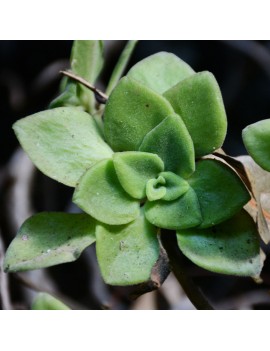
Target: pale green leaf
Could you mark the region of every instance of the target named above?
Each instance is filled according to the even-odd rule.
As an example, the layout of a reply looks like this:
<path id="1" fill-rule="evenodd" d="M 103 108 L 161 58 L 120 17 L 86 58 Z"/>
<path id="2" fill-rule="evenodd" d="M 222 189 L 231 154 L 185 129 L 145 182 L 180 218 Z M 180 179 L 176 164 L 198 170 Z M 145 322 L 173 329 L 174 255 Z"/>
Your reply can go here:
<path id="1" fill-rule="evenodd" d="M 126 45 L 118 60 L 118 61 L 113 71 L 106 90 L 106 95 L 110 95 L 112 91 L 117 84 L 121 77 L 122 77 L 125 70 L 127 66 L 131 56 L 138 42 L 138 40 L 129 40 Z"/>
<path id="2" fill-rule="evenodd" d="M 197 195 L 202 213 L 203 220 L 199 227 L 206 228 L 218 224 L 231 217 L 235 214 L 240 211 L 243 206 L 250 200 L 250 195 L 242 181 L 232 169 L 223 163 L 213 159 L 207 159 L 196 162 L 196 170 L 188 180 L 189 184 L 195 191 Z"/>
<path id="3" fill-rule="evenodd" d="M 260 255 L 259 241 L 255 224 L 250 216 L 243 210 L 230 219 L 216 226 L 210 228 L 204 229 L 193 228 L 188 230 L 181 230 L 177 231 L 177 238 L 179 247 L 184 254 L 193 262 L 199 266 L 213 272 L 243 276 L 259 276 L 262 266 Z"/>
<path id="4" fill-rule="evenodd" d="M 196 157 L 200 157 L 208 154 L 221 147 L 225 138 L 227 130 L 227 119 L 222 97 L 218 84 L 212 73 L 206 71 L 198 73 L 182 81 L 178 84 L 167 91 L 164 95 L 172 105 L 176 113 L 181 116 L 192 138 L 194 144 Z"/>
<path id="5" fill-rule="evenodd" d="M 83 108 L 79 99 L 77 95 L 77 84 L 74 82 L 69 82 L 66 86 L 65 90 L 50 103 L 49 107 L 50 109 L 60 107 L 74 107 L 81 106 L 81 110 Z"/>
<path id="6" fill-rule="evenodd" d="M 105 108 L 104 117 L 104 128 L 105 136 L 107 141 L 114 151 L 137 151 L 145 135 L 160 123 L 165 118 L 174 112 L 171 106 L 166 99 L 139 83 L 129 78 L 123 77 L 115 88 L 109 98 Z"/>
<path id="7" fill-rule="evenodd" d="M 71 69 L 74 73 L 83 78 L 90 83 L 94 84 L 103 66 L 104 61 L 103 52 L 103 45 L 102 41 L 94 40 L 75 40 L 73 44 L 71 56 Z M 95 100 L 93 92 L 87 88 L 79 84 L 78 86 L 77 94 L 82 104 L 88 112 L 93 113 L 95 109 Z"/>
<path id="8" fill-rule="evenodd" d="M 98 161 L 107 158 L 111 157 L 113 152 L 110 148 L 103 140 L 94 121 L 89 114 L 74 107 L 64 107 L 40 112 L 22 119 L 16 122 L 13 127 L 16 134 L 23 148 L 29 156 L 38 169 L 48 176 L 68 186 L 76 186 L 79 179 L 86 170 Z"/>
<path id="9" fill-rule="evenodd" d="M 86 214 L 72 214 L 52 212 L 51 213 L 43 212 L 31 217 L 24 222 L 16 236 L 11 243 L 6 253 L 4 264 L 5 271 L 9 272 L 13 272 L 30 270 L 53 266 L 63 263 L 74 261 L 78 258 L 83 250 L 95 241 L 95 220 Z"/>
<path id="10" fill-rule="evenodd" d="M 117 177 L 112 160 L 103 160 L 92 167 L 82 176 L 73 196 L 73 202 L 77 204 L 82 209 L 96 219 L 106 224 L 119 225 L 128 223 L 138 217 L 139 213 L 139 202 L 130 197 L 123 189 Z"/>
<path id="11" fill-rule="evenodd" d="M 166 187 L 163 186 L 166 182 L 163 176 L 158 176 L 158 178 L 149 180 L 146 185 L 146 194 L 147 198 L 149 201 L 153 201 L 158 200 L 162 198 L 166 195 Z"/>
<path id="12" fill-rule="evenodd" d="M 157 237 L 157 229 L 145 220 L 143 212 L 139 217 L 128 225 L 122 226 L 116 226 L 98 225 L 96 232 L 97 241 L 96 244 L 97 257 L 102 276 L 106 283 L 112 285 L 133 285 L 145 282 L 150 279 L 152 269 L 159 257 L 159 243 Z"/>
<path id="13" fill-rule="evenodd" d="M 156 155 L 150 153 L 129 151 L 129 152 L 114 153 L 113 157 L 113 161 L 117 176 L 122 186 L 127 193 L 131 196 L 137 199 L 143 199 L 146 195 L 146 184 L 149 179 L 154 178 L 162 171 L 164 170 L 164 165 L 161 159 Z"/>
<path id="14" fill-rule="evenodd" d="M 248 152 L 252 157 L 258 165 L 270 173 L 270 119 L 266 119 L 255 123 L 248 126 L 242 131 L 242 135 L 245 146 Z"/>
<path id="15" fill-rule="evenodd" d="M 159 174 L 165 179 L 166 194 L 163 198 L 163 200 L 170 201 L 174 200 L 178 198 L 189 190 L 190 187 L 188 182 L 182 178 L 171 172 L 163 172 Z"/>
<path id="16" fill-rule="evenodd" d="M 186 193 L 177 199 L 173 201 L 167 201 L 161 200 L 150 202 L 148 201 L 145 205 L 145 215 L 148 221 L 154 225 L 161 228 L 168 229 L 181 229 L 190 228 L 196 226 L 200 224 L 202 220 L 200 208 L 198 200 L 195 192 L 190 188 Z"/>
<path id="17" fill-rule="evenodd" d="M 37 294 L 32 304 L 31 309 L 34 310 L 70 310 L 70 308 L 62 302 L 51 295 L 47 293 L 42 292 Z"/>
<path id="18" fill-rule="evenodd" d="M 138 81 L 149 88 L 161 94 L 167 90 L 172 87 L 180 81 L 194 74 L 195 73 L 190 66 L 175 55 L 171 53 L 165 52 L 159 52 L 144 59 L 139 62 L 132 67 L 129 71 L 127 76 Z"/>
<path id="19" fill-rule="evenodd" d="M 185 178 L 191 175 L 195 169 L 195 164 L 194 145 L 185 125 L 179 116 L 175 114 L 169 116 L 160 123 L 145 136 L 138 150 L 157 154 L 163 161 L 165 166 L 165 170 L 173 172 Z"/>

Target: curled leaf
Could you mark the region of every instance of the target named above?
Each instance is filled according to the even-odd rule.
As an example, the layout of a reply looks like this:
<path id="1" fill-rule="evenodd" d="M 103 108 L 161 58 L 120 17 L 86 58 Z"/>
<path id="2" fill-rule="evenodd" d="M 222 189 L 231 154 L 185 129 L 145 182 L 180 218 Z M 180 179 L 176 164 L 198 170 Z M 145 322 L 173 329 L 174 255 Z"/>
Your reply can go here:
<path id="1" fill-rule="evenodd" d="M 164 170 L 164 163 L 157 155 L 143 152 L 135 152 L 132 151 L 128 152 L 115 153 L 113 156 L 113 160 L 116 173 L 119 180 L 122 186 L 129 195 L 137 199 L 143 199 L 146 195 L 146 184 L 149 179 L 154 178 L 161 172 Z"/>
<path id="2" fill-rule="evenodd" d="M 32 304 L 31 309 L 34 310 L 69 310 L 71 309 L 58 299 L 57 299 L 51 295 L 43 292 L 44 293 L 38 293 L 35 298 Z"/>
<path id="3" fill-rule="evenodd" d="M 82 176 L 73 196 L 73 202 L 77 204 L 82 209 L 96 219 L 104 223 L 114 225 L 119 225 L 128 223 L 135 219 L 139 216 L 139 202 L 130 197 L 123 189 L 117 177 L 112 160 L 103 160 L 92 167 Z"/>

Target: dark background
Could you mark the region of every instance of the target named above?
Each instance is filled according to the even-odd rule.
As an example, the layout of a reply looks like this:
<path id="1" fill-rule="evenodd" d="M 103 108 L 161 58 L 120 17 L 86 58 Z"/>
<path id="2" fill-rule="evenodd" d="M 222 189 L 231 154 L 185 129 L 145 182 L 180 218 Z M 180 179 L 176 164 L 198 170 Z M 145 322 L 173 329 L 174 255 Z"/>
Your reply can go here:
<path id="1" fill-rule="evenodd" d="M 270 41 L 140 41 L 131 60 L 130 65 L 151 54 L 160 51 L 173 52 L 189 64 L 196 71 L 208 70 L 214 74 L 221 88 L 229 124 L 228 134 L 223 148 L 227 153 L 234 156 L 246 153 L 241 138 L 241 131 L 245 126 L 258 120 L 270 117 Z M 72 41 L 0 41 L 0 212 L 0 226 L 5 248 L 17 232 L 14 223 L 14 214 L 8 205 L 10 193 L 15 182 L 10 173 L 12 158 L 19 145 L 12 130 L 12 124 L 17 120 L 30 114 L 46 109 L 50 101 L 57 95 L 60 80 L 59 69 L 68 68 Z M 116 309 L 141 308 L 158 308 L 162 309 L 185 308 L 192 308 L 175 285 L 172 277 L 163 290 L 175 291 L 178 297 L 172 300 L 166 291 L 148 294 L 149 302 L 145 297 L 141 305 L 129 301 L 127 290 L 105 286 L 100 278 L 93 248 L 89 248 L 76 262 L 48 269 L 45 274 L 38 272 L 18 277 L 10 275 L 9 279 L 12 307 L 20 309 L 29 308 L 34 292 L 38 288 L 54 291 L 73 303 L 75 308 L 100 308 L 100 306 Z M 269 290 L 268 279 L 268 262 L 266 262 L 265 275 L 265 283 L 259 286 L 250 279 L 219 276 L 207 273 L 190 265 L 190 272 L 212 300 L 220 308 L 270 308 L 270 299 L 265 290 Z M 71 189 L 52 181 L 36 171 L 31 190 L 31 202 L 35 211 L 65 211 L 70 210 Z M 102 89 L 108 80 L 111 72 L 124 45 L 125 41 L 106 41 L 105 45 L 107 62 L 97 86 Z M 29 282 L 34 284 L 30 289 L 25 287 Z M 43 282 L 46 288 L 41 288 Z M 177 299 L 182 299 L 180 304 Z"/>

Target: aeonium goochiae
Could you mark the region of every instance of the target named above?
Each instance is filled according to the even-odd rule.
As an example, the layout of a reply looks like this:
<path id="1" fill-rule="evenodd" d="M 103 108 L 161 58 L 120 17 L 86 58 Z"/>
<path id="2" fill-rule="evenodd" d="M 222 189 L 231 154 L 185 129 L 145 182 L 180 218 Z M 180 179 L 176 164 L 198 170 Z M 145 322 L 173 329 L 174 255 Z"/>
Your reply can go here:
<path id="1" fill-rule="evenodd" d="M 179 250 L 195 264 L 210 271 L 241 276 L 259 276 L 262 266 L 260 243 L 256 222 L 244 208 L 253 196 L 235 169 L 221 158 L 209 156 L 222 147 L 227 131 L 227 118 L 219 86 L 213 74 L 207 71 L 197 73 L 186 63 L 172 53 L 160 52 L 138 62 L 121 78 L 114 73 L 107 89 L 108 97 L 104 94 L 99 102 L 105 102 L 105 107 L 96 103 L 95 97 L 100 92 L 91 90 L 69 77 L 60 96 L 51 104 L 49 109 L 24 118 L 15 123 L 14 130 L 21 145 L 38 169 L 51 178 L 74 189 L 73 202 L 84 212 L 80 213 L 43 212 L 35 215 L 25 221 L 7 251 L 5 259 L 5 270 L 11 272 L 43 268 L 77 259 L 85 248 L 95 242 L 98 262 L 104 282 L 113 285 L 135 285 L 149 281 L 163 251 L 160 235 L 164 229 L 167 235 L 176 235 Z M 104 62 L 102 44 L 94 41 L 74 41 L 71 59 L 71 72 L 94 85 Z M 115 72 L 119 72 L 119 67 L 127 63 L 123 54 Z"/>

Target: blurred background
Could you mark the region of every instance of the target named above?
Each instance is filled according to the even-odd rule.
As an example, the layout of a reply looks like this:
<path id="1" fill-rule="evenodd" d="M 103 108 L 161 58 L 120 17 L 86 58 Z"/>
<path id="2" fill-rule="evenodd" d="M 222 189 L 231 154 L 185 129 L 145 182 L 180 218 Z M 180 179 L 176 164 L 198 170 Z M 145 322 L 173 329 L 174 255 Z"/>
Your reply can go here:
<path id="1" fill-rule="evenodd" d="M 57 96 L 60 80 L 59 70 L 69 68 L 69 59 L 72 41 L 0 41 L 0 236 L 0 259 L 23 221 L 34 213 L 42 211 L 74 211 L 71 201 L 72 189 L 58 183 L 42 175 L 32 164 L 20 148 L 12 129 L 12 125 L 16 120 L 47 108 L 52 99 Z M 140 41 L 130 62 L 129 67 L 148 55 L 161 51 L 173 52 L 189 64 L 196 71 L 208 70 L 214 74 L 221 88 L 229 124 L 228 133 L 224 146 L 224 151 L 233 156 L 246 154 L 241 137 L 241 131 L 247 125 L 256 121 L 270 117 L 270 41 Z M 76 309 L 194 309 L 172 274 L 167 279 L 161 289 L 144 295 L 134 301 L 130 299 L 130 289 L 105 286 L 101 278 L 96 260 L 94 247 L 89 247 L 76 262 L 66 264 L 22 274 L 5 275 L 0 270 L 0 309 L 29 309 L 37 291 L 48 291 L 58 296 L 71 307 Z M 213 274 L 197 267 L 187 261 L 187 270 L 217 309 L 270 309 L 270 266 L 267 258 L 262 275 L 264 282 L 259 285 L 249 278 L 238 278 Z M 102 90 L 108 81 L 113 68 L 126 41 L 105 41 L 105 51 L 106 63 L 97 86 Z"/>

